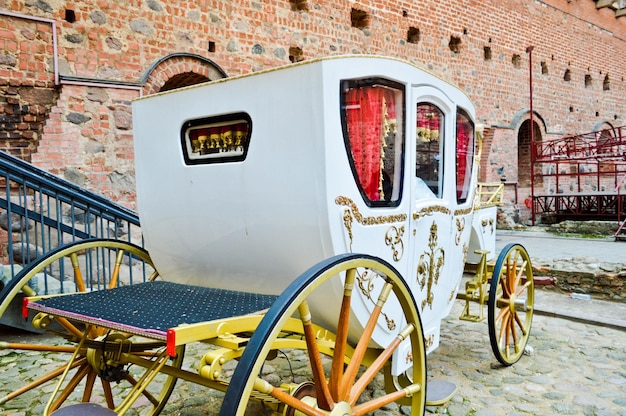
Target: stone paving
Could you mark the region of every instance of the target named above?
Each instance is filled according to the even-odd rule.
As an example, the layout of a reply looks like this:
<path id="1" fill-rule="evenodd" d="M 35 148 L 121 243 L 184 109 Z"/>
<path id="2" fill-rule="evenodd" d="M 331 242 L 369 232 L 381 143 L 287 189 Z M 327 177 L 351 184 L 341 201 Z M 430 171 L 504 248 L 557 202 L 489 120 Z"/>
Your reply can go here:
<path id="1" fill-rule="evenodd" d="M 456 416 L 476 415 L 480 416 L 569 415 L 626 416 L 626 329 L 618 329 L 571 321 L 549 316 L 535 315 L 530 340 L 530 352 L 511 368 L 498 365 L 491 352 L 486 322 L 476 323 L 458 320 L 462 305 L 458 300 L 450 315 L 442 324 L 441 346 L 428 357 L 428 377 L 454 382 L 459 387 L 456 396 L 445 406 L 428 408 L 426 413 L 445 414 Z M 0 396 L 17 386 L 17 379 L 32 377 L 53 366 L 56 360 L 51 353 L 43 354 L 32 352 L 18 354 L 9 350 L 0 350 Z M 220 393 L 186 382 L 180 382 L 162 414 L 175 416 L 212 415 L 219 414 Z M 0 414 L 8 416 L 28 416 L 41 414 L 47 394 L 32 392 L 0 407 Z M 206 346 L 199 344 L 191 344 L 186 355 L 186 365 L 194 368 Z M 374 414 L 380 416 L 409 414 L 408 409 L 393 404 Z M 4 331 L 0 336 L 0 342 L 15 342 L 17 335 Z M 382 387 L 382 377 L 378 377 L 368 394 L 376 395 Z M 35 337 L 21 334 L 20 342 L 29 342 L 32 338 L 44 343 L 47 337 Z M 288 365 L 286 360 L 277 360 L 276 371 Z M 43 393 L 49 393 L 52 387 L 45 387 Z M 262 410 L 251 413 L 262 415 Z"/>

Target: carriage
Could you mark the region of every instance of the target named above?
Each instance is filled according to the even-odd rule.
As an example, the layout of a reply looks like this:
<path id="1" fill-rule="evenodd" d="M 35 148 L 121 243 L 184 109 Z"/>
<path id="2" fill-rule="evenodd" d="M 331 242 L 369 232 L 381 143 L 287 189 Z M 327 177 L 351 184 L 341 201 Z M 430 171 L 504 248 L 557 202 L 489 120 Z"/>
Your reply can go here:
<path id="1" fill-rule="evenodd" d="M 37 328 L 55 331 L 69 342 L 56 348 L 70 357 L 66 365 L 0 400 L 4 402 L 53 379 L 57 382 L 43 414 L 124 414 L 136 408 L 153 416 L 161 412 L 179 379 L 224 392 L 221 416 L 242 415 L 258 405 L 273 415 L 365 415 L 392 402 L 409 407 L 411 414 L 424 414 L 425 405 L 445 402 L 454 391 L 454 385 L 427 383 L 426 356 L 439 346 L 441 324 L 457 298 L 467 301 L 461 319 L 482 321 L 485 303 L 492 350 L 502 365 L 513 365 L 524 352 L 532 321 L 534 284 L 529 256 L 520 244 L 509 245 L 495 257 L 495 207 L 482 205 L 476 191 L 480 148 L 473 106 L 461 90 L 405 61 L 369 56 L 323 58 L 141 98 L 133 103 L 138 208 L 145 247 L 112 240 L 86 240 L 59 247 L 21 272 L 3 292 L 6 299 L 27 288 L 28 281 L 58 261 L 70 262 L 77 293 L 58 295 L 29 292 L 23 310 Z M 80 271 L 112 257 L 114 266 L 102 268 L 109 290 L 89 291 Z M 306 371 L 281 377 L 270 363 L 285 357 L 303 362 Z M 185 348 L 192 344 L 206 346 L 206 352 L 194 370 L 183 366 Z M 124 269 L 143 268 L 150 275 L 145 283 L 124 285 Z M 373 379 L 383 373 L 386 394 L 381 397 L 364 394 Z M 102 385 L 102 403 L 96 403 L 95 387 Z"/>

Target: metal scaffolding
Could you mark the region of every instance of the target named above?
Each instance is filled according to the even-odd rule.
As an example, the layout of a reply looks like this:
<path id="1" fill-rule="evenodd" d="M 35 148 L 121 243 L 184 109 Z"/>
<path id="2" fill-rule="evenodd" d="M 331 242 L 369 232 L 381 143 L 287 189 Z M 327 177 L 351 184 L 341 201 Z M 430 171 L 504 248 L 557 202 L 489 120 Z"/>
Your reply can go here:
<path id="1" fill-rule="evenodd" d="M 616 220 L 621 225 L 626 215 L 626 126 L 622 126 L 579 135 L 566 137 L 554 140 L 534 143 L 531 148 L 531 155 L 534 173 L 533 178 L 533 223 L 536 215 L 542 215 L 542 222 L 555 222 L 568 219 L 581 220 Z"/>

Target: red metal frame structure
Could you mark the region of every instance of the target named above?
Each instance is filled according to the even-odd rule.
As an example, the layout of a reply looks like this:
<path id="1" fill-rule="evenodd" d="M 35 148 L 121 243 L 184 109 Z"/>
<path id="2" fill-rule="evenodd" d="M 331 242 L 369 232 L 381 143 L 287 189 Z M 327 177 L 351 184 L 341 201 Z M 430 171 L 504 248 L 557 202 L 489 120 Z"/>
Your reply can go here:
<path id="1" fill-rule="evenodd" d="M 626 184 L 626 126 L 622 126 L 553 140 L 534 143 L 531 150 L 532 164 L 534 169 L 533 182 L 533 223 L 537 214 L 541 214 L 544 221 L 558 221 L 568 219 L 588 220 L 592 219 L 607 220 L 616 220 L 621 224 L 622 218 L 626 216 L 626 193 L 623 188 Z M 536 187 L 535 182 L 542 183 L 541 187 Z"/>

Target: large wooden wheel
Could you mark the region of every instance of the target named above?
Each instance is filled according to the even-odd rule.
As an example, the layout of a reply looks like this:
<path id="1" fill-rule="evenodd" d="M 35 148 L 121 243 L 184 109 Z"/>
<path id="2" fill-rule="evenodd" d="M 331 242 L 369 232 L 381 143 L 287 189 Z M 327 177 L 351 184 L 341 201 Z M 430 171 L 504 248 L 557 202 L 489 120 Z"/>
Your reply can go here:
<path id="1" fill-rule="evenodd" d="M 493 352 L 498 361 L 505 366 L 510 366 L 519 360 L 524 352 L 529 337 L 534 309 L 534 281 L 531 262 L 527 252 L 524 247 L 518 244 L 509 244 L 503 249 L 498 258 L 492 274 L 488 304 L 488 322 L 490 341 Z"/>
<path id="2" fill-rule="evenodd" d="M 345 254 L 324 261 L 305 272 L 288 287 L 269 310 L 252 336 L 235 370 L 221 408 L 221 416 L 243 415 L 249 401 L 261 395 L 282 402 L 286 414 L 309 415 L 359 415 L 368 414 L 391 402 L 397 401 L 411 406 L 411 415 L 422 415 L 425 409 L 426 385 L 425 348 L 421 324 L 416 306 L 407 284 L 394 268 L 384 261 L 367 255 Z M 274 355 L 275 343 L 285 325 L 292 317 L 297 317 L 302 323 L 308 361 L 310 382 L 291 392 L 282 385 L 275 386 L 261 373 L 266 359 Z M 363 392 L 371 381 L 390 361 L 394 351 L 404 339 L 410 340 L 413 363 L 411 374 L 412 384 L 398 391 L 392 391 L 381 397 L 362 397 Z M 348 336 L 351 314 L 351 298 L 356 275 L 366 272 L 376 274 L 386 282 L 356 345 L 351 345 Z M 307 299 L 331 279 L 341 279 L 343 286 L 343 296 L 336 306 L 340 312 L 336 320 L 334 344 L 329 348 L 321 343 L 313 324 L 316 320 L 316 311 L 309 309 Z M 399 300 L 407 323 L 405 328 L 398 328 L 398 337 L 383 348 L 371 348 L 370 342 L 372 334 L 388 296 L 394 296 Z M 332 351 L 332 358 L 324 365 L 320 355 L 321 350 Z"/>
<path id="3" fill-rule="evenodd" d="M 66 357 L 55 356 L 52 361 L 67 362 L 33 380 L 15 381 L 16 389 L 0 399 L 0 405 L 19 396 L 44 388 L 48 385 L 56 385 L 55 391 L 45 411 L 46 415 L 60 409 L 58 414 L 63 414 L 63 406 L 74 406 L 74 415 L 82 412 L 76 407 L 89 403 L 97 403 L 112 409 L 123 407 L 137 407 L 143 414 L 156 415 L 161 412 L 174 388 L 177 378 L 145 369 L 161 362 L 180 369 L 184 355 L 184 347 L 179 347 L 177 356 L 170 360 L 165 359 L 165 346 L 161 343 L 94 327 L 86 328 L 62 318 L 52 318 L 44 314 L 35 316 L 35 325 L 67 340 L 64 344 L 60 339 L 52 345 L 10 343 L 3 347 L 20 351 L 39 351 L 43 353 L 62 354 Z M 150 281 L 158 276 L 146 250 L 130 243 L 104 239 L 90 239 L 76 242 L 57 248 L 21 271 L 1 292 L 0 316 L 5 311 L 9 303 L 22 291 L 31 296 L 38 295 L 27 285 L 38 273 L 51 273 L 69 275 L 74 279 L 66 286 L 71 291 L 82 292 L 93 289 L 94 282 L 104 290 L 120 285 L 120 272 L 123 268 L 134 267 L 137 272 L 136 283 L 142 282 L 145 271 Z M 136 400 L 123 400 L 134 394 Z M 142 385 L 146 389 L 138 389 Z"/>

